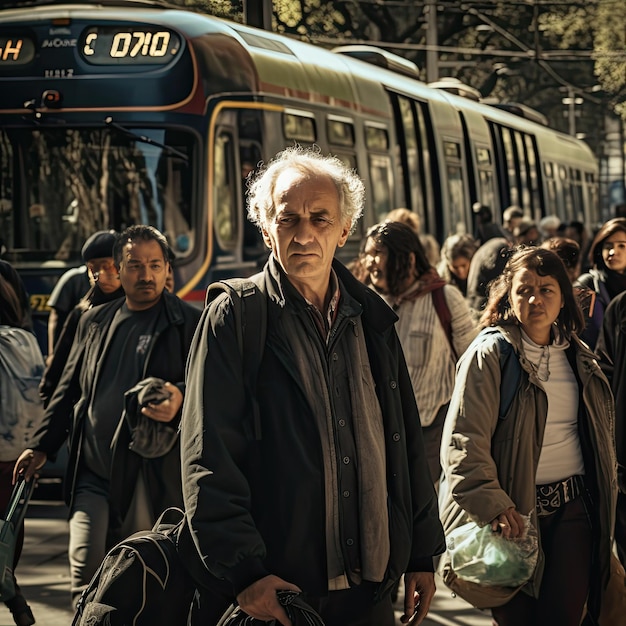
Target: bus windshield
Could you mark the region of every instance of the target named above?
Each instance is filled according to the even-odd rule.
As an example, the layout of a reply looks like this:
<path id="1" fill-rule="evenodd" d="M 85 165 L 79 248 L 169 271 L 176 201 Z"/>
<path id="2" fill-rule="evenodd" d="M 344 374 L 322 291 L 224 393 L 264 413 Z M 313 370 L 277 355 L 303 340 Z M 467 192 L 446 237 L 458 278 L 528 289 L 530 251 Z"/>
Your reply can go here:
<path id="1" fill-rule="evenodd" d="M 176 256 L 186 256 L 191 252 L 196 224 L 192 224 L 192 152 L 195 141 L 192 133 L 160 128 L 22 128 L 0 130 L 0 244 L 4 258 L 20 263 L 52 261 L 71 262 L 79 261 L 82 244 L 89 235 L 98 230 L 112 228 L 120 231 L 130 225 L 140 223 L 153 225 L 166 235 Z"/>

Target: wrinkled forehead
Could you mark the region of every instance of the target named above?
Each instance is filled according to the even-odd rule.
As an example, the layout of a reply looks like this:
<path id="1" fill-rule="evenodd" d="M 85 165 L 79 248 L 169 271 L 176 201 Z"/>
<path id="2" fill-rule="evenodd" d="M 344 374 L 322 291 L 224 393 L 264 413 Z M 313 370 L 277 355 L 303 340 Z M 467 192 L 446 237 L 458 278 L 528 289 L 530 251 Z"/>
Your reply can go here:
<path id="1" fill-rule="evenodd" d="M 332 189 L 337 195 L 337 189 L 334 182 L 330 176 L 323 173 L 313 172 L 299 168 L 291 167 L 282 171 L 277 177 L 274 184 L 273 195 L 275 200 L 279 200 L 292 192 L 305 188 L 313 190 L 318 189 L 328 192 Z"/>
<path id="2" fill-rule="evenodd" d="M 526 267 L 522 267 L 512 276 L 512 285 L 521 286 L 543 286 L 548 285 L 552 286 L 559 285 L 558 280 L 555 276 L 549 275 L 541 275 L 534 269 Z"/>

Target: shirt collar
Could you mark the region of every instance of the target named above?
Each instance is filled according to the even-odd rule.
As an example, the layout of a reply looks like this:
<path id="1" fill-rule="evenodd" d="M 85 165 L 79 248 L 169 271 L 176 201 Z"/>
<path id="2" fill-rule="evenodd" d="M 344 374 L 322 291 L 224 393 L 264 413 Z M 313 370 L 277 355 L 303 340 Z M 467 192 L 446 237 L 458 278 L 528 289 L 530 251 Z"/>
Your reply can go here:
<path id="1" fill-rule="evenodd" d="M 327 340 L 330 331 L 337 317 L 339 308 L 340 294 L 339 280 L 333 268 L 331 268 L 330 282 L 329 287 L 332 294 L 326 311 L 322 312 L 311 302 L 305 298 L 307 304 L 318 329 L 321 335 Z"/>

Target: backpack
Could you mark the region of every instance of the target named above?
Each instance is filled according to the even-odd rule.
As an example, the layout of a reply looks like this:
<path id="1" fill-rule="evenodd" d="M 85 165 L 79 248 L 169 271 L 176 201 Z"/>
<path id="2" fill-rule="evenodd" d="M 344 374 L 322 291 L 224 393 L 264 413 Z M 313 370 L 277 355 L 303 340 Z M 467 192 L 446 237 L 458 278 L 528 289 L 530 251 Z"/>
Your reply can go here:
<path id="1" fill-rule="evenodd" d="M 432 299 L 437 315 L 444 330 L 455 361 L 459 359 L 452 338 L 452 327 L 451 322 L 452 318 L 451 313 L 446 300 L 443 286 L 432 291 Z"/>
<path id="2" fill-rule="evenodd" d="M 43 421 L 44 410 L 38 389 L 44 369 L 43 357 L 36 338 L 32 333 L 21 328 L 3 325 L 0 326 L 0 461 L 14 461 L 24 449 L 30 447 L 32 438 Z"/>
<path id="3" fill-rule="evenodd" d="M 501 372 L 500 395 L 499 419 L 505 419 L 507 415 L 521 380 L 522 370 L 518 357 L 512 345 L 502 337 L 498 341 L 500 349 L 500 364 Z"/>
<path id="4" fill-rule="evenodd" d="M 185 516 L 183 510 L 171 508 L 163 512 L 151 530 L 138 532 L 117 544 L 109 551 L 78 602 L 72 626 L 177 626 L 186 624 L 195 590 L 195 585 L 178 551 L 178 536 L 185 523 Z M 176 513 L 180 520 L 175 524 L 165 524 L 162 519 L 170 512 Z"/>
<path id="5" fill-rule="evenodd" d="M 247 399 L 252 403 L 253 425 L 255 439 L 261 439 L 260 414 L 255 392 L 258 373 L 265 346 L 267 323 L 267 299 L 261 287 L 263 272 L 248 278 L 234 278 L 212 283 L 207 289 L 205 300 L 206 307 L 221 294 L 227 293 L 231 302 L 237 333 L 238 347 L 243 359 L 243 376 Z"/>

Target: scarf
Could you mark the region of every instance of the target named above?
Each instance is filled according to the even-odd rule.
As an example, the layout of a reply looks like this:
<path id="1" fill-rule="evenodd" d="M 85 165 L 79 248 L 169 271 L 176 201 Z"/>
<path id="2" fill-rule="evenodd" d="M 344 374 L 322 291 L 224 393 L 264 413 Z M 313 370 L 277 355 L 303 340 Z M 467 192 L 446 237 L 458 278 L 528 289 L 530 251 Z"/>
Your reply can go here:
<path id="1" fill-rule="evenodd" d="M 426 294 L 442 287 L 447 284 L 445 280 L 440 277 L 435 268 L 431 267 L 427 271 L 420 275 L 416 281 L 406 290 L 401 294 L 394 296 L 387 294 L 382 296 L 386 302 L 396 311 L 403 302 L 407 301 L 411 302 Z"/>
<path id="2" fill-rule="evenodd" d="M 607 268 L 603 270 L 605 278 L 605 283 L 608 292 L 611 298 L 612 299 L 624 291 L 626 291 L 626 275 Z"/>

